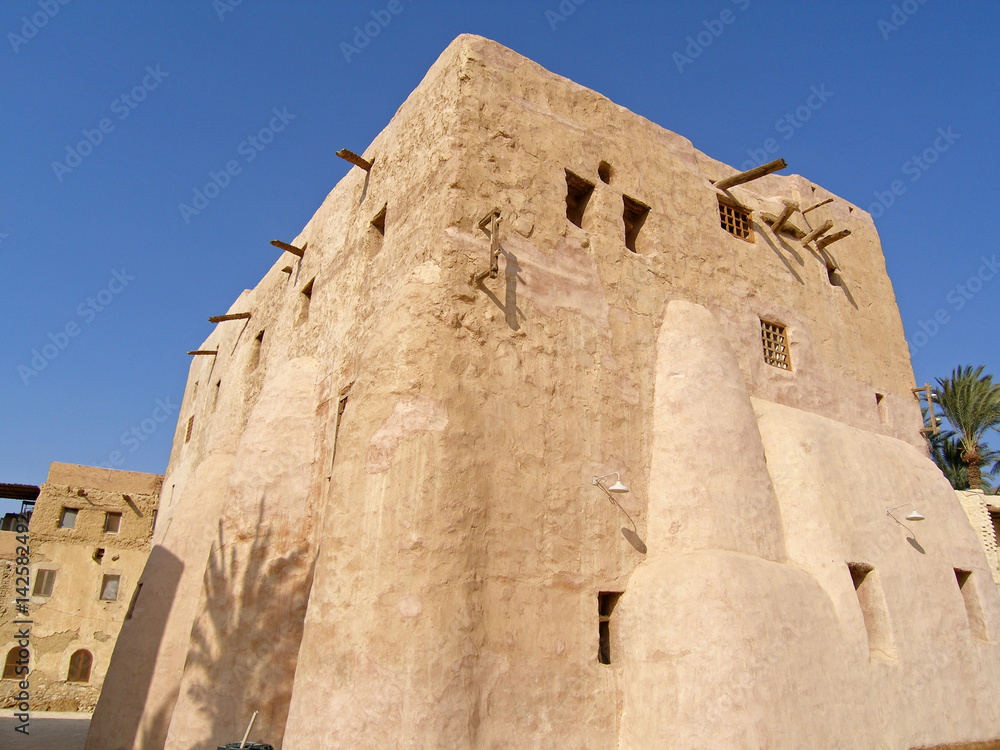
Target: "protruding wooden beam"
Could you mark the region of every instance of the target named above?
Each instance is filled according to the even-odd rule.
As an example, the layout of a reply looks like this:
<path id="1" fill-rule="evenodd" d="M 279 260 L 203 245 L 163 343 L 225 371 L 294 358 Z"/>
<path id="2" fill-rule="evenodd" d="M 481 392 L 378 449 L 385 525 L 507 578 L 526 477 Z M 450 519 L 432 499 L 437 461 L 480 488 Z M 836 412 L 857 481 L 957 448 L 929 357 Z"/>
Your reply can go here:
<path id="1" fill-rule="evenodd" d="M 304 244 L 302 248 L 297 247 L 279 240 L 272 240 L 270 244 L 278 248 L 297 256 L 297 257 L 302 258 L 308 243 Z"/>
<path id="2" fill-rule="evenodd" d="M 790 201 L 785 201 L 785 206 L 782 212 L 776 218 L 772 225 L 772 230 L 775 234 L 779 233 L 787 221 L 796 210 L 798 210 L 798 204 Z"/>
<path id="3" fill-rule="evenodd" d="M 734 186 L 746 183 L 787 167 L 787 164 L 783 158 L 779 158 L 767 164 L 722 179 L 714 183 L 715 187 L 720 190 L 724 190 Z"/>
<path id="4" fill-rule="evenodd" d="M 826 236 L 817 241 L 817 248 L 822 249 L 850 235 L 852 230 L 844 229 L 834 234 Z"/>
<path id="5" fill-rule="evenodd" d="M 342 149 L 336 153 L 337 156 L 367 171 L 371 170 L 372 163 L 352 151 L 346 149 Z"/>
<path id="6" fill-rule="evenodd" d="M 833 202 L 834 199 L 831 197 L 812 205 L 805 209 L 803 209 L 802 213 L 805 214 L 818 208 L 829 203 Z"/>
<path id="7" fill-rule="evenodd" d="M 217 323 L 234 320 L 245 319 L 251 319 L 251 313 L 247 312 L 230 314 L 218 316 L 209 317 L 209 323 Z"/>
<path id="8" fill-rule="evenodd" d="M 209 355 L 216 356 L 218 352 L 217 350 L 192 350 L 187 352 L 188 355 Z"/>
<path id="9" fill-rule="evenodd" d="M 833 227 L 833 220 L 828 220 L 820 226 L 810 232 L 801 240 L 802 244 L 807 244 L 823 235 Z"/>

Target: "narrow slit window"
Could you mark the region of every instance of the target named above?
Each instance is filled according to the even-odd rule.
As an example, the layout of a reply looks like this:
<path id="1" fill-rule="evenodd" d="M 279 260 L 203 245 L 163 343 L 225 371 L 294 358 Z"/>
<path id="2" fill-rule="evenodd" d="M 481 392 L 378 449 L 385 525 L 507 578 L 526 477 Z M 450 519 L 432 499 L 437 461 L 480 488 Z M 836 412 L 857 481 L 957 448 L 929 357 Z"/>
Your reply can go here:
<path id="1" fill-rule="evenodd" d="M 599 623 L 599 646 L 598 659 L 601 664 L 612 664 L 611 641 L 611 621 L 612 613 L 623 592 L 599 592 L 598 597 Z"/>
<path id="2" fill-rule="evenodd" d="M 791 369 L 787 334 L 784 326 L 761 319 L 761 331 L 764 361 L 771 366 L 787 370 Z"/>
<path id="3" fill-rule="evenodd" d="M 38 569 L 36 572 L 35 582 L 32 592 L 32 596 L 42 596 L 47 597 L 51 596 L 56 575 L 56 570 Z"/>
<path id="4" fill-rule="evenodd" d="M 348 398 L 348 394 L 344 394 L 339 399 L 334 430 L 333 447 L 331 459 L 331 471 L 337 450 L 339 437 L 339 432 L 344 412 L 345 411 Z"/>
<path id="5" fill-rule="evenodd" d="M 118 512 L 107 512 L 106 515 L 104 527 L 104 533 L 111 534 L 119 534 L 122 517 L 122 513 Z"/>
<path id="6" fill-rule="evenodd" d="M 100 598 L 103 601 L 117 601 L 120 579 L 120 575 L 113 575 L 105 574 L 102 579 Z"/>
<path id="7" fill-rule="evenodd" d="M 80 682 L 85 683 L 90 681 L 90 677 L 93 659 L 92 655 L 89 651 L 80 649 L 71 656 L 67 677 L 67 682 Z"/>
<path id="8" fill-rule="evenodd" d="M 221 388 L 221 379 L 216 382 L 214 391 L 213 396 L 213 410 L 215 409 L 218 403 L 219 396 Z"/>
<path id="9" fill-rule="evenodd" d="M 72 508 L 64 507 L 60 517 L 59 528 L 72 529 L 74 528 L 78 512 L 78 509 Z"/>
<path id="10" fill-rule="evenodd" d="M 877 573 L 871 565 L 864 563 L 847 563 L 864 620 L 870 652 L 879 652 L 892 658 L 896 655 L 889 616 L 884 596 Z"/>
<path id="11" fill-rule="evenodd" d="M 734 236 L 747 241 L 752 241 L 752 227 L 750 211 L 733 203 L 725 201 L 719 198 L 719 208 L 721 227 Z"/>
<path id="12" fill-rule="evenodd" d="M 567 186 L 566 201 L 566 216 L 574 225 L 583 228 L 583 220 L 586 207 L 594 191 L 594 184 L 565 169 Z"/>
<path id="13" fill-rule="evenodd" d="M 387 204 L 384 204 L 381 209 L 371 221 L 371 225 L 381 237 L 385 235 L 385 227 Z"/>
<path id="14" fill-rule="evenodd" d="M 605 161 L 601 161 L 598 168 L 598 173 L 601 180 L 606 184 L 610 184 L 613 173 L 611 165 Z"/>
<path id="15" fill-rule="evenodd" d="M 309 312 L 315 279 L 311 279 L 301 290 L 300 295 L 300 307 L 299 311 L 298 324 L 301 324 L 308 320 Z"/>
<path id="16" fill-rule="evenodd" d="M 250 371 L 258 369 L 259 364 L 265 330 L 261 330 L 255 338 L 251 350 L 249 364 Z"/>
<path id="17" fill-rule="evenodd" d="M 185 443 L 189 443 L 192 436 L 193 429 L 194 417 L 193 414 L 189 419 L 187 423 L 185 435 Z"/>
<path id="18" fill-rule="evenodd" d="M 834 265 L 829 264 L 827 265 L 828 277 L 829 283 L 834 286 L 838 286 L 841 284 L 841 280 L 840 276 L 838 272 L 838 268 Z"/>
<path id="19" fill-rule="evenodd" d="M 876 405 L 880 423 L 883 425 L 888 425 L 889 423 L 888 409 L 884 394 L 876 393 Z"/>
<path id="20" fill-rule="evenodd" d="M 988 635 L 982 607 L 975 585 L 972 572 L 966 570 L 954 569 L 958 585 L 963 597 L 968 620 L 973 637 L 982 640 L 988 640 Z"/>
<path id="21" fill-rule="evenodd" d="M 623 217 L 626 247 L 633 252 L 638 252 L 637 245 L 639 234 L 649 214 L 650 207 L 628 196 L 623 196 Z"/>

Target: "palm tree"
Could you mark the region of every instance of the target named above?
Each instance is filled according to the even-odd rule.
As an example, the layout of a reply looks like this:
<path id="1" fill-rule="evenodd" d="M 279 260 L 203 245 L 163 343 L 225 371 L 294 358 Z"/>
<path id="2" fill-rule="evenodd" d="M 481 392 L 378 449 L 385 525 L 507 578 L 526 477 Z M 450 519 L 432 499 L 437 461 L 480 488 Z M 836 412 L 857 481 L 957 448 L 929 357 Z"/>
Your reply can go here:
<path id="1" fill-rule="evenodd" d="M 992 383 L 992 375 L 983 375 L 984 366 L 954 369 L 950 378 L 938 378 L 935 395 L 945 417 L 954 429 L 954 435 L 961 450 L 960 459 L 965 466 L 969 489 L 982 489 L 981 464 L 997 458 L 983 440 L 990 429 L 1000 428 L 1000 385 Z"/>

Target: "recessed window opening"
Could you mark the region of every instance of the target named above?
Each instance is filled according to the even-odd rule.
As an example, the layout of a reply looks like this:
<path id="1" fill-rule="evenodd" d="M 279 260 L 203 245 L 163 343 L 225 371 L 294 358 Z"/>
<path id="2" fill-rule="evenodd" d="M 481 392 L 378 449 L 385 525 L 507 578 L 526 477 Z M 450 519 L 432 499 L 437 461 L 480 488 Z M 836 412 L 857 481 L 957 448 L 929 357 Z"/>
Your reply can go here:
<path id="1" fill-rule="evenodd" d="M 879 418 L 882 425 L 888 425 L 889 421 L 888 410 L 884 394 L 876 393 L 876 404 Z"/>
<path id="2" fill-rule="evenodd" d="M 649 214 L 650 207 L 628 196 L 623 196 L 623 218 L 625 233 L 625 243 L 627 248 L 633 252 L 638 252 L 636 243 L 640 232 Z"/>
<path id="3" fill-rule="evenodd" d="M 751 215 L 748 210 L 731 202 L 726 201 L 719 197 L 719 207 L 721 227 L 734 236 L 747 241 L 753 241 Z"/>
<path id="4" fill-rule="evenodd" d="M 120 580 L 120 575 L 111 575 L 105 574 L 102 579 L 100 598 L 103 601 L 116 601 L 118 597 L 118 592 Z"/>
<path id="5" fill-rule="evenodd" d="M 59 528 L 72 529 L 74 528 L 78 512 L 78 509 L 72 508 L 64 507 L 60 517 Z"/>
<path id="6" fill-rule="evenodd" d="M 118 512 L 107 512 L 106 515 L 104 527 L 104 533 L 113 534 L 118 534 L 120 530 L 120 526 L 122 518 L 122 513 Z"/>
<path id="7" fill-rule="evenodd" d="M 80 682 L 84 683 L 89 682 L 91 671 L 93 658 L 89 651 L 81 649 L 73 653 L 70 660 L 67 678 L 67 682 Z"/>
<path id="8" fill-rule="evenodd" d="M 261 330 L 255 338 L 251 349 L 249 363 L 249 370 L 256 370 L 259 365 L 263 339 L 265 331 Z"/>
<path id="9" fill-rule="evenodd" d="M 213 397 L 213 410 L 215 409 L 218 403 L 219 396 L 221 387 L 221 379 L 216 382 Z"/>
<path id="10" fill-rule="evenodd" d="M 601 180 L 606 184 L 610 184 L 613 172 L 611 165 L 605 161 L 601 161 L 598 168 L 598 174 Z"/>
<path id="11" fill-rule="evenodd" d="M 103 560 L 105 553 L 105 548 L 96 548 L 93 554 L 92 553 L 92 558 L 96 563 L 101 564 Z"/>
<path id="12" fill-rule="evenodd" d="M 385 225 L 387 205 L 385 203 L 381 209 L 371 221 L 371 226 L 377 231 L 379 235 L 384 236 L 385 232 Z"/>
<path id="13" fill-rule="evenodd" d="M 18 664 L 21 648 L 16 646 L 9 650 L 6 656 L 1 679 L 17 679 L 27 674 L 27 670 L 22 671 L 20 675 L 18 673 L 18 667 L 21 666 L 23 668 L 27 667 L 27 660 L 20 665 Z M 28 653 L 26 648 L 24 652 Z"/>
<path id="14" fill-rule="evenodd" d="M 982 607 L 971 571 L 954 569 L 957 581 L 963 597 L 967 616 L 973 637 L 982 640 L 988 640 L 988 635 Z"/>
<path id="15" fill-rule="evenodd" d="M 781 369 L 790 370 L 790 357 L 786 330 L 784 326 L 761 319 L 761 331 L 764 361 L 768 364 Z"/>
<path id="16" fill-rule="evenodd" d="M 300 325 L 308 320 L 309 312 L 315 279 L 311 279 L 301 290 L 299 297 L 300 301 L 299 314 L 296 324 Z"/>
<path id="17" fill-rule="evenodd" d="M 51 596 L 56 575 L 56 571 L 47 569 L 37 569 L 34 585 L 32 592 L 32 596 L 42 596 L 46 597 Z"/>
<path id="18" fill-rule="evenodd" d="M 830 284 L 834 286 L 839 286 L 842 281 L 838 271 L 837 267 L 832 265 L 827 265 L 828 279 Z"/>
<path id="19" fill-rule="evenodd" d="M 586 207 L 594 191 L 594 185 L 570 171 L 565 169 L 567 186 L 566 201 L 566 216 L 574 225 L 583 228 L 583 220 Z"/>
<path id="20" fill-rule="evenodd" d="M 185 443 L 190 442 L 193 430 L 194 416 L 192 415 L 189 419 L 187 423 L 185 434 Z"/>
<path id="21" fill-rule="evenodd" d="M 598 597 L 599 621 L 599 650 L 598 657 L 601 664 L 612 664 L 611 641 L 611 616 L 622 592 L 599 592 Z"/>
<path id="22" fill-rule="evenodd" d="M 891 657 L 895 657 L 895 651 L 891 625 L 885 600 L 877 572 L 871 565 L 864 563 L 848 563 L 849 570 L 863 616 L 870 652 L 879 652 Z"/>

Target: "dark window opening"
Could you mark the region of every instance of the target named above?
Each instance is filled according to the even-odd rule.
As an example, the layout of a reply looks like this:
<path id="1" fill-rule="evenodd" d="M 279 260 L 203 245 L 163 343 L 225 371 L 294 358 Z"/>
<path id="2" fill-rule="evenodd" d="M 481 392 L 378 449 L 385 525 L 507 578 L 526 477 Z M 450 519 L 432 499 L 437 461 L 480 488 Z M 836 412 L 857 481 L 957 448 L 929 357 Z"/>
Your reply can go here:
<path id="1" fill-rule="evenodd" d="M 601 180 L 606 184 L 610 184 L 613 171 L 611 165 L 605 161 L 601 161 L 598 168 L 598 173 Z"/>
<path id="2" fill-rule="evenodd" d="M 838 286 L 841 284 L 842 280 L 839 274 L 837 267 L 832 265 L 828 265 L 827 267 L 829 283 L 834 286 Z"/>
<path id="3" fill-rule="evenodd" d="M 575 225 L 582 228 L 585 210 L 594 190 L 594 185 L 568 170 L 565 170 L 567 186 L 566 203 L 566 217 Z"/>
<path id="4" fill-rule="evenodd" d="M 982 640 L 988 640 L 988 636 L 985 619 L 979 597 L 970 571 L 958 569 L 954 569 L 957 581 L 963 597 L 967 616 L 973 637 Z"/>
<path id="5" fill-rule="evenodd" d="M 625 243 L 627 248 L 633 252 L 638 252 L 636 244 L 639 233 L 643 226 L 646 220 L 650 210 L 649 206 L 627 196 L 623 196 L 623 217 L 625 232 Z"/>
<path id="6" fill-rule="evenodd" d="M 93 659 L 89 651 L 80 649 L 71 656 L 67 678 L 67 682 L 89 682 Z"/>
<path id="7" fill-rule="evenodd" d="M 895 657 L 895 651 L 890 620 L 884 596 L 877 573 L 871 565 L 864 563 L 847 563 L 863 616 L 870 651 L 874 652 L 878 651 L 888 656 Z"/>
<path id="8" fill-rule="evenodd" d="M 100 599 L 103 601 L 117 601 L 120 579 L 121 575 L 104 575 L 102 581 Z"/>
<path id="9" fill-rule="evenodd" d="M 599 663 L 604 664 L 611 664 L 611 614 L 623 592 L 599 592 L 598 597 L 599 621 Z"/>
<path id="10" fill-rule="evenodd" d="M 37 569 L 32 595 L 35 596 L 42 596 L 47 597 L 51 596 L 56 574 L 56 570 L 41 569 Z"/>
<path id="11" fill-rule="evenodd" d="M 751 215 L 748 210 L 733 203 L 727 202 L 720 197 L 719 204 L 721 227 L 734 236 L 747 241 L 753 241 Z"/>
<path id="12" fill-rule="evenodd" d="M 790 357 L 787 334 L 784 326 L 761 319 L 761 330 L 764 360 L 767 364 L 781 369 L 790 370 Z"/>
<path id="13" fill-rule="evenodd" d="M 101 564 L 103 560 L 105 553 L 105 548 L 96 548 L 93 554 L 92 553 L 92 558 L 96 563 Z"/>
<path id="14" fill-rule="evenodd" d="M 79 509 L 64 507 L 60 517 L 59 528 L 72 529 L 75 527 L 75 523 Z"/>

